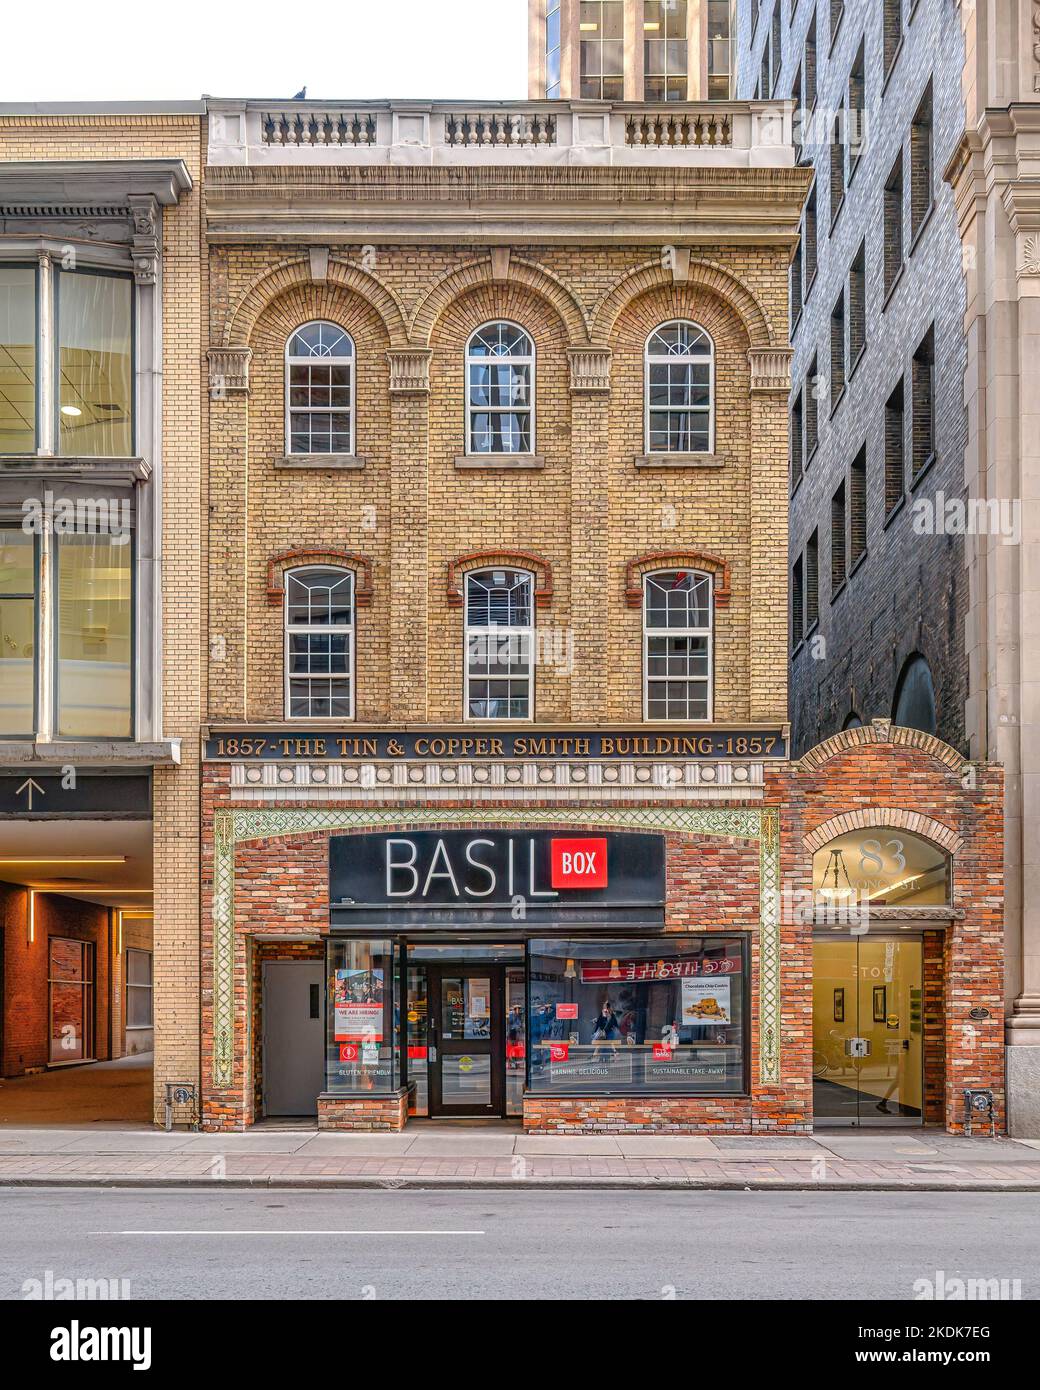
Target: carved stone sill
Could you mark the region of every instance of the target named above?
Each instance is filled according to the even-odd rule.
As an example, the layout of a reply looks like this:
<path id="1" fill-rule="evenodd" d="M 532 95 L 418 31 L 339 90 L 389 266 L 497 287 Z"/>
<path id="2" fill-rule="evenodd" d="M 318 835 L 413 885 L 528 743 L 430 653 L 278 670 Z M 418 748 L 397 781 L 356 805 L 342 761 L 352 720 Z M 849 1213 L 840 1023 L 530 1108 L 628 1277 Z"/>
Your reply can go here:
<path id="1" fill-rule="evenodd" d="M 367 461 L 366 456 L 331 453 L 329 454 L 303 454 L 284 456 L 275 459 L 274 466 L 278 469 L 332 470 L 360 470 L 365 468 Z"/>
<path id="2" fill-rule="evenodd" d="M 181 738 L 171 738 L 153 742 L 125 741 L 119 740 L 49 741 L 29 739 L 0 741 L 0 761 L 25 767 L 33 765 L 50 767 L 69 764 L 132 767 L 159 765 L 171 766 L 181 764 Z"/>
<path id="3" fill-rule="evenodd" d="M 517 455 L 495 454 L 457 456 L 454 461 L 455 469 L 480 470 L 489 470 L 544 469 L 545 464 L 544 456 L 524 454 Z"/>
<path id="4" fill-rule="evenodd" d="M 720 468 L 726 466 L 728 460 L 726 456 L 715 453 L 667 453 L 635 456 L 634 463 L 637 468 Z"/>

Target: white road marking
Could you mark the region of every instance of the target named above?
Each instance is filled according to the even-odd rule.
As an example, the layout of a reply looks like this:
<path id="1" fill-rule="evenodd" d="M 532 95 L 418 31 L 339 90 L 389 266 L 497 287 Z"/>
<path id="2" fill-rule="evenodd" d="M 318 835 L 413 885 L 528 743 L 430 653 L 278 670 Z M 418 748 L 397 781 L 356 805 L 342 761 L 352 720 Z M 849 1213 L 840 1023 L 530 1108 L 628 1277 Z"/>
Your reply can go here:
<path id="1" fill-rule="evenodd" d="M 216 1237 L 251 1236 L 318 1236 L 329 1237 L 352 1236 L 485 1236 L 486 1230 L 374 1230 L 361 1229 L 343 1230 L 280 1230 L 276 1229 L 254 1230 L 207 1230 L 130 1230 L 93 1232 L 94 1235 L 177 1237 L 193 1237 L 197 1236 Z"/>

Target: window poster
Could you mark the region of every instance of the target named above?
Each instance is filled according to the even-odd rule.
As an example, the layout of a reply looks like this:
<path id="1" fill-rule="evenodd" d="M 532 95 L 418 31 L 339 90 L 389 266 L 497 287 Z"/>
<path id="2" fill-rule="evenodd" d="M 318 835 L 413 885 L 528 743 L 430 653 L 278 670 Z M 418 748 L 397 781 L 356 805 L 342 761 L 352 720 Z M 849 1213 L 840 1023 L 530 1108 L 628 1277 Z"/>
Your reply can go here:
<path id="1" fill-rule="evenodd" d="M 383 969 L 338 969 L 335 973 L 334 1006 L 335 1038 L 337 1042 L 361 1042 L 370 1046 L 381 1043 L 383 1039 Z"/>
<path id="2" fill-rule="evenodd" d="M 683 1026 L 726 1025 L 732 1023 L 731 1004 L 731 982 L 729 978 L 682 978 L 681 983 L 681 1004 L 682 1022 Z"/>

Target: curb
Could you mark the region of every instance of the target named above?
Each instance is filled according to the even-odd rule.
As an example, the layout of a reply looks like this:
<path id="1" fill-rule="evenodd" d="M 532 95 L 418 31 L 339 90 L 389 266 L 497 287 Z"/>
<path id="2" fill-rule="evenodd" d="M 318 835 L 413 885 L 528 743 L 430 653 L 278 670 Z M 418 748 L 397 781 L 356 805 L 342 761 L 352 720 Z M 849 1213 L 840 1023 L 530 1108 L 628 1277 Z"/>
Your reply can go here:
<path id="1" fill-rule="evenodd" d="M 534 1188 L 551 1190 L 716 1191 L 848 1192 L 871 1191 L 896 1192 L 1040 1192 L 1040 1181 L 901 1181 L 828 1179 L 822 1183 L 802 1180 L 665 1178 L 580 1178 L 557 1177 L 517 1179 L 506 1177 L 469 1178 L 461 1177 L 377 1177 L 357 1176 L 300 1177 L 246 1176 L 232 1178 L 123 1176 L 101 1177 L 1 1177 L 0 1188 L 87 1189 L 91 1188 L 138 1189 L 293 1190 L 504 1190 L 522 1191 Z"/>

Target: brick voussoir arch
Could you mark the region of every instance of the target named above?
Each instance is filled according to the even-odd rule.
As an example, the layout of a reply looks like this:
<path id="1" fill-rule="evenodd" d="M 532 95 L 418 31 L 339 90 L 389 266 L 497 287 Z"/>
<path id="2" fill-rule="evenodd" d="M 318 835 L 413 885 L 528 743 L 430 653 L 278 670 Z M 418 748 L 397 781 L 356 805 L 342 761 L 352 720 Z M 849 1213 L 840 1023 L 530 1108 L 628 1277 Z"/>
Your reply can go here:
<path id="1" fill-rule="evenodd" d="M 778 345 L 771 324 L 755 296 L 739 278 L 722 266 L 710 261 L 691 258 L 688 277 L 678 282 L 670 269 L 663 266 L 659 260 L 650 261 L 630 271 L 601 297 L 593 312 L 590 339 L 596 346 L 608 346 L 617 321 L 627 306 L 637 298 L 655 289 L 687 286 L 709 290 L 730 305 L 742 322 L 752 348 L 764 348 Z"/>
<path id="2" fill-rule="evenodd" d="M 328 565 L 351 570 L 355 573 L 355 586 L 354 601 L 358 608 L 370 607 L 372 600 L 372 566 L 369 556 L 358 553 L 323 548 L 319 549 L 296 549 L 280 553 L 269 560 L 267 570 L 267 595 L 269 604 L 276 605 L 283 601 L 285 585 L 284 576 L 289 570 L 314 565 Z"/>
<path id="3" fill-rule="evenodd" d="M 510 256 L 507 280 L 496 281 L 490 257 L 475 258 L 455 269 L 444 273 L 416 306 L 409 327 L 412 340 L 417 345 L 428 346 L 436 323 L 450 304 L 472 289 L 499 284 L 508 287 L 520 286 L 538 295 L 551 305 L 566 328 L 571 344 L 577 346 L 587 344 L 589 337 L 589 321 L 584 310 L 572 293 L 556 275 L 533 262 L 516 256 Z"/>
<path id="4" fill-rule="evenodd" d="M 535 576 L 535 604 L 537 608 L 546 608 L 551 605 L 553 594 L 553 575 L 551 562 L 536 553 L 520 550 L 504 550 L 500 548 L 470 552 L 456 557 L 448 562 L 446 591 L 448 606 L 461 607 L 464 601 L 460 580 L 466 572 L 487 566 L 512 567 L 533 572 Z"/>
<path id="5" fill-rule="evenodd" d="M 643 600 L 642 578 L 648 573 L 664 569 L 705 570 L 714 576 L 714 600 L 716 608 L 728 607 L 731 596 L 731 575 L 729 563 L 723 558 L 700 552 L 685 550 L 651 552 L 626 563 L 625 578 L 625 599 L 628 606 L 634 608 L 641 607 Z"/>
<path id="6" fill-rule="evenodd" d="M 956 749 L 934 736 L 918 730 L 896 725 L 885 719 L 876 719 L 869 725 L 842 731 L 830 737 L 806 752 L 798 762 L 798 770 L 807 772 L 812 771 L 834 758 L 861 748 L 885 744 L 917 751 L 953 771 L 959 772 L 968 760 Z"/>
<path id="7" fill-rule="evenodd" d="M 409 342 L 403 306 L 397 295 L 373 274 L 347 262 L 333 258 L 329 262 L 326 281 L 319 282 L 312 280 L 309 257 L 287 259 L 258 275 L 252 282 L 229 314 L 223 331 L 223 347 L 248 346 L 260 316 L 275 300 L 292 289 L 304 286 L 333 287 L 353 292 L 368 303 L 382 321 L 392 347 L 406 347 Z"/>
<path id="8" fill-rule="evenodd" d="M 847 812 L 831 818 L 803 837 L 803 845 L 811 854 L 825 847 L 835 839 L 858 829 L 887 828 L 901 829 L 921 836 L 952 856 L 959 854 L 964 844 L 963 839 L 953 830 L 933 818 L 920 813 L 892 807 L 871 807 Z"/>

